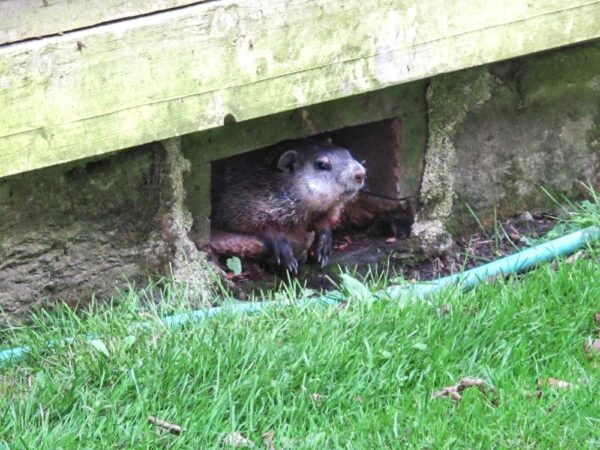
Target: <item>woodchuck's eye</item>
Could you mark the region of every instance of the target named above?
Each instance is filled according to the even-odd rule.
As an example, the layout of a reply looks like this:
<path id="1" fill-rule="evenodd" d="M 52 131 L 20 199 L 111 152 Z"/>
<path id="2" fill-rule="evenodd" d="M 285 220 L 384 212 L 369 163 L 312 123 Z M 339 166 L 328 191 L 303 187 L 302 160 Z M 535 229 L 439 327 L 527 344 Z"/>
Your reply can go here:
<path id="1" fill-rule="evenodd" d="M 320 159 L 316 161 L 315 162 L 315 167 L 317 170 L 326 171 L 330 171 L 332 167 L 331 166 L 331 162 L 327 159 Z"/>

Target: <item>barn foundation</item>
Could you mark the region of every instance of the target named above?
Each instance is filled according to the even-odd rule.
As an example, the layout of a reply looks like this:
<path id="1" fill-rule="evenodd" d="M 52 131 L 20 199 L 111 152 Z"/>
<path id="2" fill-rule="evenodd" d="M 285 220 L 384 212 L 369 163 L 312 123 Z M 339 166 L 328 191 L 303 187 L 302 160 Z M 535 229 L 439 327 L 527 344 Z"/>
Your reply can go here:
<path id="1" fill-rule="evenodd" d="M 452 238 L 475 227 L 469 208 L 485 223 L 527 210 L 550 210 L 555 206 L 541 188 L 573 199 L 583 194 L 580 181 L 599 189 L 600 127 L 600 46 L 598 41 L 442 75 L 307 107 L 236 123 L 233 116 L 224 126 L 99 157 L 0 178 L 0 305 L 6 317 L 23 318 L 33 309 L 64 301 L 74 305 L 87 303 L 92 295 L 104 300 L 132 283 L 143 284 L 152 276 L 170 274 L 181 281 L 198 287 L 195 296 L 209 303 L 207 285 L 212 275 L 198 249 L 210 236 L 210 161 L 265 147 L 283 140 L 326 134 L 367 161 L 373 191 L 382 196 L 365 201 L 361 211 L 374 210 L 376 218 L 394 211 L 405 211 L 404 218 L 415 219 L 411 232 L 426 251 L 437 252 L 451 248 Z"/>

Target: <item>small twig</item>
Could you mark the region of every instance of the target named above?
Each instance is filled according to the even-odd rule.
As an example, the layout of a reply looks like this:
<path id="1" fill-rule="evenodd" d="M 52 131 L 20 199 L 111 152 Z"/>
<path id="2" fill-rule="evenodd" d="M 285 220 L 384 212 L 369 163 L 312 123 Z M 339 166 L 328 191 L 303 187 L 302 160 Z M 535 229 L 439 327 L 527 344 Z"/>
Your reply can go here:
<path id="1" fill-rule="evenodd" d="M 159 427 L 167 431 L 171 434 L 176 435 L 180 435 L 184 430 L 179 426 L 175 424 L 157 418 L 153 416 L 148 416 L 148 423 Z"/>

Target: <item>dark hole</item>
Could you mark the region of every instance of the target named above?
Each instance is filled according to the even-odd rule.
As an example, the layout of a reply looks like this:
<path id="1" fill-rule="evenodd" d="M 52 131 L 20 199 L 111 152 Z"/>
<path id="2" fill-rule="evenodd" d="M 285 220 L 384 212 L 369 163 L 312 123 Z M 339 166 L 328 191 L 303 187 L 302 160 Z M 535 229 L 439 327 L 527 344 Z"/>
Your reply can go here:
<path id="1" fill-rule="evenodd" d="M 225 125 L 229 125 L 237 123 L 237 120 L 233 114 L 229 113 L 227 113 L 224 117 L 223 124 Z"/>

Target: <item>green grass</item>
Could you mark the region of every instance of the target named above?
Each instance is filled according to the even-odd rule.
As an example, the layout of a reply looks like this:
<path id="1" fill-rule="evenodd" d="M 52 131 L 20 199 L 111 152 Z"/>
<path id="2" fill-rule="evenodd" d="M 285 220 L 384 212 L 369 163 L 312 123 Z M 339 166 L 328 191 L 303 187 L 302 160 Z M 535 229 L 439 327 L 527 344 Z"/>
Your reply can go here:
<path id="1" fill-rule="evenodd" d="M 396 301 L 366 301 L 370 290 L 381 289 L 389 282 L 388 273 L 372 274 L 367 287 L 349 276 L 341 276 L 349 302 L 345 308 L 294 307 L 294 299 L 302 289 L 295 283 L 269 297 L 289 300 L 292 306 L 270 309 L 257 316 L 223 316 L 218 320 L 189 323 L 177 331 L 162 328 L 154 319 L 186 309 L 186 301 L 178 290 L 167 285 L 163 302 L 156 306 L 154 289 L 123 294 L 111 307 L 95 307 L 91 312 L 76 314 L 66 307 L 38 314 L 30 325 L 5 329 L 0 333 L 1 348 L 28 345 L 32 352 L 24 359 L 0 367 L 0 449 L 197 449 L 226 447 L 224 437 L 237 433 L 252 441 L 256 448 L 274 448 L 262 435 L 269 434 L 276 449 L 471 448 L 567 449 L 600 448 L 600 357 L 584 353 L 584 344 L 600 335 L 593 315 L 600 311 L 600 251 L 591 248 L 575 260 L 544 265 L 526 275 L 481 285 L 467 293 L 447 292 L 429 300 L 409 303 Z M 594 195 L 568 216 L 555 233 L 567 232 L 573 227 L 600 223 L 600 199 Z M 433 399 L 431 394 L 468 376 L 484 379 L 488 390 L 467 389 L 460 401 Z M 185 428 L 179 437 L 159 432 L 147 422 L 152 415 Z M 555 378 L 572 383 L 572 388 L 537 387 L 535 381 Z M 149 329 L 131 325 L 148 320 L 155 324 Z M 66 335 L 75 337 L 67 344 L 62 340 Z"/>
<path id="2" fill-rule="evenodd" d="M 34 326 L 16 329 L 7 335 L 3 346 L 29 344 L 35 351 L 23 361 L 0 368 L 0 449 L 159 448 L 201 449 L 223 447 L 223 436 L 236 431 L 254 442 L 257 448 L 267 448 L 261 435 L 273 431 L 275 448 L 311 449 L 432 448 L 600 448 L 600 363 L 584 353 L 584 342 L 598 334 L 593 315 L 600 310 L 600 267 L 597 254 L 592 252 L 574 262 L 542 267 L 524 277 L 481 286 L 465 294 L 446 294 L 401 308 L 393 301 L 369 303 L 350 301 L 346 309 L 278 308 L 257 316 L 231 317 L 187 325 L 177 332 L 155 327 L 150 330 L 132 329 L 129 323 L 151 317 L 134 293 L 114 307 L 79 317 L 65 309 L 38 317 Z M 470 388 L 458 403 L 445 399 L 431 399 L 432 393 L 467 376 L 482 377 L 490 387 L 487 395 Z M 181 435 L 158 434 L 155 426 L 146 423 L 150 414 L 186 428 Z M 578 385 L 573 389 L 544 388 L 542 397 L 535 396 L 536 380 L 553 377 Z M 44 350 L 44 341 L 68 335 L 77 336 L 73 342 Z M 84 340 L 87 335 L 101 336 L 92 345 Z M 440 314 L 442 304 L 449 313 Z"/>

